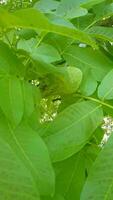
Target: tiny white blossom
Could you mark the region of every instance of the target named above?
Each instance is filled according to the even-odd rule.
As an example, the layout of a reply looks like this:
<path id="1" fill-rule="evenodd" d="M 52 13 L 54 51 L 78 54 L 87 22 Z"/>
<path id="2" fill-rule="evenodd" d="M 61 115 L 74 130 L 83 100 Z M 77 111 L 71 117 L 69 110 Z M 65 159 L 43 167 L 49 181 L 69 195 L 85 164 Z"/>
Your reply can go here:
<path id="1" fill-rule="evenodd" d="M 105 146 L 104 145 L 108 140 L 110 136 L 113 131 L 113 118 L 109 116 L 107 116 L 103 118 L 104 124 L 103 123 L 101 127 L 105 132 L 101 142 L 99 146 L 101 147 Z"/>
<path id="2" fill-rule="evenodd" d="M 83 43 L 81 43 L 80 42 L 79 47 L 84 48 L 86 48 L 87 45 Z"/>

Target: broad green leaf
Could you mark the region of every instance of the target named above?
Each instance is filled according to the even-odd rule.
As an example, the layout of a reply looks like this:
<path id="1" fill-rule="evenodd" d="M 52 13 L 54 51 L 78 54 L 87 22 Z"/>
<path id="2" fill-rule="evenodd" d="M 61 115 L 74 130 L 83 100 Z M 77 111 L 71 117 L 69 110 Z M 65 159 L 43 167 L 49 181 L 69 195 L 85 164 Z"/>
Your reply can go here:
<path id="1" fill-rule="evenodd" d="M 10 74 L 23 75 L 24 73 L 24 67 L 22 63 L 20 61 L 16 56 L 12 50 L 7 46 L 9 45 L 7 45 L 1 41 L 0 42 L 0 76 L 7 75 L 5 74 Z"/>
<path id="2" fill-rule="evenodd" d="M 46 132 L 45 141 L 48 147 L 53 162 L 63 160 L 69 157 L 80 150 L 87 142 L 91 136 L 92 134 L 99 125 L 101 122 L 103 114 L 102 113 L 101 106 L 97 104 L 88 101 L 86 102 L 82 102 L 73 104 L 67 108 L 62 111 L 52 123 L 51 123 Z"/>
<path id="3" fill-rule="evenodd" d="M 58 25 L 53 24 L 50 22 L 48 20 L 44 15 L 37 10 L 30 8 L 28 9 L 24 9 L 17 11 L 14 13 L 9 13 L 6 11 L 2 9 L 0 9 L 0 27 L 3 28 L 15 28 L 15 27 L 19 28 L 19 27 L 23 28 L 27 28 L 36 29 L 47 32 L 51 32 L 66 36 L 72 38 L 76 40 L 79 40 L 88 44 L 94 47 L 95 48 L 97 48 L 97 46 L 94 41 L 88 34 L 76 29 Z"/>
<path id="4" fill-rule="evenodd" d="M 94 24 L 94 14 L 89 12 L 88 14 L 82 17 L 77 18 L 73 19 L 73 22 L 75 26 L 76 27 L 81 30 L 83 30 L 83 31 L 88 29 L 88 27 L 90 27 L 93 22 Z"/>
<path id="5" fill-rule="evenodd" d="M 26 167 L 31 174 L 35 184 L 39 190 L 40 194 L 45 195 L 52 195 L 54 192 L 54 173 L 51 164 L 49 156 L 48 151 L 45 144 L 41 138 L 38 134 L 39 133 L 34 131 L 28 126 L 27 122 L 22 122 L 16 129 L 12 129 L 12 128 L 9 124 L 1 112 L 0 117 L 0 138 L 7 142 L 10 147 L 14 153 L 16 157 L 20 159 L 20 160 Z"/>
<path id="6" fill-rule="evenodd" d="M 84 154 L 82 153 L 80 153 L 62 162 L 59 162 L 55 164 L 56 178 L 56 191 L 60 193 L 67 200 L 79 200 L 80 198 L 80 193 L 83 186 L 86 178 L 85 177 L 85 159 L 86 159 Z"/>
<path id="7" fill-rule="evenodd" d="M 93 49 L 87 47 L 85 48 L 80 47 L 76 46 L 74 46 L 67 48 L 64 52 L 64 57 L 68 64 L 71 65 L 75 66 L 81 69 L 83 74 L 83 77 L 82 82 L 80 87 L 80 91 L 85 95 L 90 95 L 94 93 L 97 87 L 97 81 L 101 81 L 104 77 L 112 68 L 112 64 L 111 60 L 100 51 L 95 50 L 91 50 Z M 103 59 L 104 57 L 104 61 Z"/>
<path id="8" fill-rule="evenodd" d="M 93 6 L 101 3 L 105 1 L 106 0 L 80 0 L 81 4 L 80 2 L 81 6 L 82 6 L 88 9 L 92 8 Z"/>
<path id="9" fill-rule="evenodd" d="M 50 13 L 47 15 L 49 20 L 52 24 L 57 25 L 63 26 L 68 28 L 75 29 L 75 27 L 72 23 L 72 22 L 67 19 L 62 17 L 63 16 L 57 15 L 55 14 L 57 13 L 52 14 Z"/>
<path id="10" fill-rule="evenodd" d="M 113 198 L 113 161 L 113 156 L 112 152 L 113 146 L 113 136 L 112 134 L 108 142 L 102 151 L 101 151 L 93 165 L 93 166 L 90 172 L 87 180 L 82 192 L 80 200 L 91 200 L 89 199 L 96 200 L 104 200 L 102 199 L 108 200 L 112 200 Z"/>
<path id="11" fill-rule="evenodd" d="M 52 197 L 43 197 L 45 198 L 41 197 L 42 200 L 65 200 L 63 196 L 59 194 L 56 194 Z"/>
<path id="12" fill-rule="evenodd" d="M 34 5 L 34 9 L 35 8 L 45 13 L 51 13 L 51 12 L 56 10 L 59 4 L 59 2 L 55 0 L 41 0 L 35 3 L 37 4 Z"/>
<path id="13" fill-rule="evenodd" d="M 36 31 L 31 29 L 19 29 L 21 30 L 16 30 L 17 37 L 18 35 L 19 37 L 19 38 L 28 40 L 32 38 L 35 38 L 37 35 Z"/>
<path id="14" fill-rule="evenodd" d="M 83 77 L 82 83 L 80 87 L 80 92 L 85 95 L 88 96 L 92 95 L 96 90 L 97 86 L 97 82 L 94 78 L 91 72 L 91 69 L 89 68 L 84 68 L 83 71 L 84 76 Z"/>
<path id="15" fill-rule="evenodd" d="M 98 97 L 102 99 L 109 99 L 107 100 L 113 99 L 113 70 L 111 70 L 104 78 L 99 86 L 98 91 Z"/>
<path id="16" fill-rule="evenodd" d="M 57 61 L 61 59 L 60 55 L 56 49 L 52 46 L 51 45 L 42 43 L 38 48 L 37 45 L 37 40 L 32 38 L 33 39 L 27 40 L 20 40 L 17 45 L 17 49 L 20 49 L 25 51 L 29 53 L 30 57 L 34 59 L 35 60 L 41 59 L 44 60 L 44 61 L 49 63 Z"/>
<path id="17" fill-rule="evenodd" d="M 24 81 L 22 81 L 22 90 L 23 94 L 24 110 L 24 117 L 28 117 L 32 115 L 31 114 L 35 111 L 33 110 L 36 110 L 37 105 L 39 105 L 40 101 L 41 98 L 39 89 L 37 87 L 33 86 L 30 84 Z"/>
<path id="18" fill-rule="evenodd" d="M 88 30 L 88 34 L 89 33 L 96 38 L 99 39 L 110 41 L 112 42 L 113 40 L 113 28 L 109 27 L 99 26 L 93 26 L 92 28 Z"/>
<path id="19" fill-rule="evenodd" d="M 34 183 L 32 176 L 27 167 L 24 166 L 24 165 L 14 152 L 12 150 L 8 143 L 3 140 L 0 137 L 0 196 L 2 200 L 12 200 L 10 199 L 19 200 L 40 200 L 39 194 L 38 193 L 38 189 Z"/>
<path id="20" fill-rule="evenodd" d="M 80 85 L 82 80 L 82 73 L 80 69 L 70 66 L 66 68 L 59 69 L 59 72 L 61 72 L 61 75 L 59 77 L 62 81 L 63 84 L 62 85 L 61 87 L 63 92 L 63 88 L 65 90 L 64 93 L 72 93 L 76 92 Z M 62 74 L 62 78 L 61 76 Z"/>
<path id="21" fill-rule="evenodd" d="M 76 92 L 80 85 L 82 80 L 82 74 L 81 70 L 77 68 L 72 66 L 64 67 L 55 67 L 54 65 L 46 63 L 43 61 L 39 59 L 35 62 L 37 67 L 36 71 L 38 76 L 44 79 L 42 83 L 43 86 L 45 82 L 46 88 L 47 86 L 49 90 L 54 92 L 58 94 L 60 93 L 61 95 L 63 94 L 67 94 Z M 49 91 L 44 91 L 47 92 Z"/>
<path id="22" fill-rule="evenodd" d="M 72 19 L 73 18 L 83 16 L 87 14 L 87 10 L 84 8 L 80 7 L 80 5 L 79 1 L 69 0 L 71 1 L 66 0 L 62 0 L 59 6 L 57 7 L 56 14 L 59 15 L 68 19 Z"/>
<path id="23" fill-rule="evenodd" d="M 3 111 L 5 115 L 12 124 L 14 126 L 19 124 L 22 118 L 24 111 L 24 107 L 23 96 L 21 82 L 18 78 L 14 77 L 5 77 L 1 79 L 0 80 L 0 106 Z"/>
<path id="24" fill-rule="evenodd" d="M 84 68 L 89 69 L 90 69 L 91 73 L 95 80 L 100 81 L 103 79 L 107 72 L 108 73 L 112 68 L 113 62 L 105 55 L 99 50 L 94 50 L 88 47 L 84 48 L 77 46 L 71 46 L 73 47 L 69 47 L 64 53 L 64 57 L 68 63 L 69 65 L 73 65 L 79 68 L 83 71 L 84 71 Z"/>
<path id="25" fill-rule="evenodd" d="M 0 79 L 0 106 L 5 115 L 9 121 L 10 121 L 13 126 L 17 126 L 21 121 L 23 117 L 24 116 L 28 117 L 31 115 L 35 108 L 35 104 L 39 104 L 40 96 L 40 94 L 38 88 L 34 88 L 31 84 L 26 81 L 20 79 L 14 76 L 4 76 L 4 77 Z"/>
<path id="26" fill-rule="evenodd" d="M 63 195 L 61 196 L 64 196 L 66 200 L 80 200 L 80 195 L 86 179 L 90 169 L 98 153 L 97 148 L 98 147 L 89 146 L 87 146 L 77 154 L 66 160 L 61 162 L 55 163 L 54 166 L 56 173 L 56 193 L 59 193 Z"/>
<path id="27" fill-rule="evenodd" d="M 53 46 L 59 51 L 60 55 L 62 55 L 62 54 L 65 50 L 66 48 L 70 46 L 73 41 L 74 40 L 70 38 L 66 38 L 65 36 L 58 35 L 53 33 L 50 33 L 46 35 L 43 41 L 46 43 L 47 43 Z"/>
<path id="28" fill-rule="evenodd" d="M 104 17 L 104 19 L 108 18 L 113 15 L 113 3 L 109 3 L 109 1 L 107 5 L 107 2 L 106 1 L 104 2 L 103 3 L 93 7 L 94 13 L 96 15 L 95 18 L 95 22 L 97 22 L 103 19 Z"/>

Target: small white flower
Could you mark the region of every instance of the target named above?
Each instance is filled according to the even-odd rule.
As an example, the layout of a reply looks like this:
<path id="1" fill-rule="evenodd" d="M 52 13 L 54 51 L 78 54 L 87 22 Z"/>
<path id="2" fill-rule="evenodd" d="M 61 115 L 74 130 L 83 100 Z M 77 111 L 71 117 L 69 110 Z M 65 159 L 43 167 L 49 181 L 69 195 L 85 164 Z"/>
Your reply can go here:
<path id="1" fill-rule="evenodd" d="M 79 47 L 84 48 L 86 48 L 87 45 L 83 43 L 81 43 L 80 42 Z"/>
<path id="2" fill-rule="evenodd" d="M 109 116 L 107 116 L 103 118 L 104 124 L 103 123 L 101 127 L 105 132 L 105 133 L 101 142 L 99 146 L 101 147 L 105 146 L 104 145 L 108 140 L 110 136 L 113 131 L 113 118 Z"/>

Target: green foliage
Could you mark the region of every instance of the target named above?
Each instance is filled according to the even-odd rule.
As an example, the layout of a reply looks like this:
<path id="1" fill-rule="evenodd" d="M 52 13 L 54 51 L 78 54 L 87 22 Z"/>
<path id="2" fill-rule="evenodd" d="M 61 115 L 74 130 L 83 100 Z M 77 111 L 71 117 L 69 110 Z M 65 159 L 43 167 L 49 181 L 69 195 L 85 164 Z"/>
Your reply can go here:
<path id="1" fill-rule="evenodd" d="M 112 135 L 113 125 L 113 30 L 112 26 L 113 20 L 113 0 L 36 0 L 32 1 L 26 0 L 23 1 L 9 0 L 5 2 L 0 1 L 0 196 L 1 200 L 104 200 L 113 200 L 113 155 L 112 151 L 113 147 L 113 137 Z M 103 125 L 103 118 L 105 123 Z M 108 143 L 106 143 L 109 137 Z"/>

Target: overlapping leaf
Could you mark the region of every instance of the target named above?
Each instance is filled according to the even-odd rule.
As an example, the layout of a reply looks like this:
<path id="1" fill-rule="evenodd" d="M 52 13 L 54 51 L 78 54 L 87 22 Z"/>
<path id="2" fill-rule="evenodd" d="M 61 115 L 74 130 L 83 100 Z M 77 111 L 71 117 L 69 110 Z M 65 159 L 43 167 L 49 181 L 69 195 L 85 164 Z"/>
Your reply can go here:
<path id="1" fill-rule="evenodd" d="M 103 116 L 101 108 L 101 106 L 92 102 L 88 101 L 89 102 L 85 102 L 77 103 L 73 104 L 61 112 L 54 122 L 53 122 L 47 130 L 47 136 L 45 137 L 45 141 L 49 149 L 51 157 L 53 161 L 53 162 L 66 159 L 72 155 L 77 152 L 86 144 L 88 140 L 91 136 L 93 132 L 98 126 L 101 122 Z"/>
<path id="2" fill-rule="evenodd" d="M 81 88 L 82 93 L 86 95 L 91 95 L 96 89 L 97 85 L 97 81 L 101 81 L 104 77 L 112 68 L 112 64 L 111 60 L 100 51 L 95 50 L 91 50 L 93 49 L 87 47 L 85 48 L 81 48 L 78 46 L 73 46 L 69 48 L 64 52 L 64 57 L 68 63 L 68 64 L 73 65 L 81 69 L 83 73 L 83 79 L 82 83 Z"/>
<path id="3" fill-rule="evenodd" d="M 55 163 L 54 166 L 56 174 L 56 193 L 59 193 L 63 195 L 61 196 L 64 196 L 66 200 L 74 200 L 74 199 L 78 200 L 80 199 L 80 195 L 86 179 L 88 174 L 95 159 L 99 152 L 97 147 L 91 146 L 87 146 L 77 154 L 66 160 L 61 162 Z"/>
<path id="4" fill-rule="evenodd" d="M 54 174 L 49 157 L 48 151 L 43 141 L 40 137 L 37 132 L 33 131 L 28 125 L 27 122 L 23 122 L 15 129 L 12 128 L 1 112 L 0 114 L 0 138 L 2 139 L 9 145 L 13 152 L 16 158 L 20 160 L 22 164 L 26 167 L 31 175 L 33 181 L 38 191 L 39 189 L 40 194 L 47 195 L 52 195 L 54 192 Z M 7 185 L 4 186 L 4 191 L 7 191 Z M 14 188 L 12 188 L 12 193 L 15 193 Z M 8 170 L 8 166 L 6 166 L 7 171 Z M 3 153 L 5 153 L 4 149 L 3 148 Z M 13 171 L 13 167 L 12 165 L 12 169 Z M 9 167 L 9 171 L 10 173 L 10 169 Z M 7 178 L 5 181 L 7 182 Z M 20 176 L 22 176 L 21 173 Z M 12 181 L 11 178 L 10 181 Z M 6 159 L 8 158 L 3 158 Z M 23 192 L 24 194 L 24 189 Z M 23 200 L 24 196 L 22 199 Z"/>
<path id="5" fill-rule="evenodd" d="M 0 195 L 2 199 L 3 200 L 9 199 L 8 200 L 12 199 L 19 200 L 17 199 L 24 200 L 30 200 L 28 199 L 35 200 L 40 200 L 38 189 L 34 183 L 33 179 L 30 172 L 29 171 L 15 154 L 12 150 L 8 143 L 4 141 L 0 138 L 0 179 Z"/>
<path id="6" fill-rule="evenodd" d="M 99 39 L 110 41 L 112 42 L 113 40 L 113 28 L 111 27 L 97 26 L 96 26 L 92 27 L 92 28 L 88 30 L 88 33 L 92 34 L 93 36 Z"/>
<path id="7" fill-rule="evenodd" d="M 94 164 L 91 170 L 88 178 L 85 185 L 82 193 L 81 196 L 80 200 L 91 200 L 89 199 L 96 200 L 101 200 L 105 199 L 108 200 L 112 200 L 113 196 L 113 167 L 112 169 L 113 161 L 113 156 L 112 152 L 113 146 L 113 135 L 112 135 L 109 140 L 105 147 L 99 155 L 94 163 Z"/>
<path id="8" fill-rule="evenodd" d="M 107 100 L 113 99 L 113 70 L 111 70 L 105 77 L 102 81 L 98 89 L 98 94 L 99 98 L 104 99 L 109 99 Z"/>
<path id="9" fill-rule="evenodd" d="M 56 25 L 49 22 L 48 20 L 43 14 L 36 10 L 31 8 L 27 9 L 23 9 L 12 14 L 13 13 L 8 13 L 8 12 L 2 9 L 0 9 L 0 27 L 3 28 L 16 28 L 14 27 L 28 28 L 41 30 L 47 32 L 51 32 L 66 36 L 72 38 L 76 40 L 81 40 L 79 41 L 85 42 L 91 45 L 92 46 L 97 48 L 97 46 L 94 41 L 95 40 L 91 39 L 89 35 L 76 29 L 63 26 Z M 35 21 L 34 19 L 35 17 Z"/>

